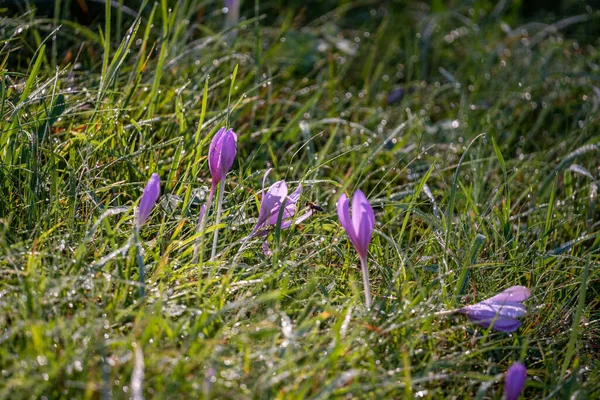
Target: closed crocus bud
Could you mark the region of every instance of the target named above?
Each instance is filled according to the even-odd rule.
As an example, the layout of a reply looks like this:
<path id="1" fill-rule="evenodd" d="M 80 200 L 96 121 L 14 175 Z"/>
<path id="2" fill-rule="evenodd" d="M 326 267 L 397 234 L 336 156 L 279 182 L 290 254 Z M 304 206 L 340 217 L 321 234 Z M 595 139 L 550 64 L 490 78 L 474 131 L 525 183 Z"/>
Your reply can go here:
<path id="1" fill-rule="evenodd" d="M 160 179 L 158 173 L 153 173 L 151 177 L 144 190 L 139 203 L 139 207 L 137 219 L 137 228 L 141 227 L 146 221 L 160 194 Z"/>
<path id="2" fill-rule="evenodd" d="M 513 286 L 496 295 L 475 304 L 466 306 L 457 311 L 464 314 L 473 322 L 487 328 L 491 326 L 492 329 L 502 332 L 511 332 L 516 331 L 520 326 L 522 322 L 517 319 L 525 315 L 526 309 L 522 302 L 529 298 L 531 294 L 530 290 L 522 286 Z"/>
<path id="3" fill-rule="evenodd" d="M 365 305 L 369 310 L 371 307 L 371 298 L 369 277 L 368 262 L 367 258 L 369 245 L 373 234 L 375 219 L 373 210 L 368 200 L 362 191 L 358 190 L 353 194 L 352 205 L 352 212 L 350 215 L 350 205 L 347 197 L 344 192 L 338 200 L 337 207 L 338 217 L 350 240 L 358 253 L 360 261 L 364 287 L 365 301 Z"/>
<path id="4" fill-rule="evenodd" d="M 232 167 L 236 154 L 237 140 L 237 136 L 233 130 L 222 127 L 215 135 L 210 145 L 208 156 L 209 167 L 211 174 L 213 187 L 217 185 L 220 181 L 224 179 L 226 175 Z"/>
<path id="5" fill-rule="evenodd" d="M 362 191 L 358 190 L 353 194 L 352 205 L 352 215 L 350 215 L 350 206 L 346 194 L 342 194 L 339 199 L 337 205 L 338 217 L 350 240 L 357 251 L 361 260 L 367 257 L 368 249 L 373 233 L 375 220 L 373 210 L 368 200 Z"/>
<path id="6" fill-rule="evenodd" d="M 523 391 L 526 379 L 527 373 L 526 367 L 520 362 L 514 362 L 509 368 L 506 373 L 505 380 L 505 400 L 517 400 Z"/>

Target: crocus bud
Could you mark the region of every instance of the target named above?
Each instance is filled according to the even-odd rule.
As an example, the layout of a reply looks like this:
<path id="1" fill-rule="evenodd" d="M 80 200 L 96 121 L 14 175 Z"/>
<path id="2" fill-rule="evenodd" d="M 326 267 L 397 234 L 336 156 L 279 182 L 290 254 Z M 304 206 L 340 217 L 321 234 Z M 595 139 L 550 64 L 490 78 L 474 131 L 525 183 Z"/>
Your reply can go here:
<path id="1" fill-rule="evenodd" d="M 526 287 L 520 286 L 513 286 L 496 295 L 475 304 L 466 306 L 457 311 L 464 314 L 473 322 L 487 328 L 491 325 L 492 329 L 502 332 L 512 332 L 520 328 L 521 322 L 517 319 L 526 314 L 526 307 L 521 303 L 531 296 L 531 292 Z"/>
<path id="2" fill-rule="evenodd" d="M 362 191 L 358 190 L 353 194 L 352 205 L 352 215 L 350 215 L 350 207 L 348 199 L 345 193 L 340 196 L 337 205 L 337 210 L 339 219 L 349 238 L 359 255 L 360 259 L 365 259 L 367 255 L 374 228 L 375 219 L 373 210 L 368 200 Z"/>
<path id="3" fill-rule="evenodd" d="M 212 185 L 215 186 L 223 179 L 232 167 L 236 154 L 237 136 L 233 130 L 222 127 L 215 135 L 209 147 L 208 159 L 210 172 L 212 177 Z"/>
<path id="4" fill-rule="evenodd" d="M 139 203 L 139 207 L 137 219 L 137 228 L 141 227 L 146 221 L 160 194 L 160 179 L 158 173 L 153 173 L 151 177 L 144 190 Z"/>
<path id="5" fill-rule="evenodd" d="M 506 400 L 517 400 L 523 391 L 526 379 L 527 373 L 526 367 L 520 362 L 514 362 L 509 368 L 506 373 L 505 380 L 505 396 Z"/>

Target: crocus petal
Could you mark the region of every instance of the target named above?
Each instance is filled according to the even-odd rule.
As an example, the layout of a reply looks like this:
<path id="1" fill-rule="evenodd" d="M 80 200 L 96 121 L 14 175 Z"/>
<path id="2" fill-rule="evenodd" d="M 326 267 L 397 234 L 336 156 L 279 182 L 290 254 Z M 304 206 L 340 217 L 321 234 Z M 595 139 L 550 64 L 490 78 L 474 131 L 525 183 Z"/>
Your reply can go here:
<path id="1" fill-rule="evenodd" d="M 487 301 L 491 301 L 504 302 L 502 301 L 511 302 L 521 302 L 526 300 L 532 295 L 529 289 L 523 286 L 513 286 L 486 300 Z"/>
<path id="2" fill-rule="evenodd" d="M 516 330 L 522 323 L 516 318 L 525 315 L 525 307 L 519 303 L 513 303 L 509 304 L 503 303 L 494 303 L 483 302 L 467 306 L 458 311 L 466 315 L 473 322 L 487 328 L 491 325 L 494 330 L 505 332 L 511 332 Z"/>
<path id="3" fill-rule="evenodd" d="M 356 245 L 356 241 L 355 234 L 349 210 L 349 202 L 347 197 L 345 193 L 342 193 L 337 203 L 337 211 L 340 222 L 345 230 L 350 240 L 355 247 Z"/>
<path id="4" fill-rule="evenodd" d="M 296 206 L 288 201 L 287 200 L 283 213 L 282 217 L 282 221 L 289 219 L 295 215 L 296 211 Z M 279 205 L 273 209 L 271 214 L 268 220 L 268 224 L 272 225 L 276 225 L 278 220 L 279 215 L 280 205 Z"/>
<path id="5" fill-rule="evenodd" d="M 221 175 L 224 176 L 229 172 L 233 164 L 236 154 L 237 140 L 237 136 L 233 130 L 229 129 L 224 133 L 221 144 L 220 153 L 221 160 L 220 161 L 220 165 Z"/>
<path id="6" fill-rule="evenodd" d="M 283 230 L 289 228 L 292 224 L 293 222 L 296 226 L 297 225 L 301 223 L 307 219 L 313 214 L 312 210 L 310 210 L 305 213 L 301 215 L 294 220 L 294 215 L 290 216 L 290 218 L 288 218 L 282 221 L 281 228 L 279 229 Z"/>
<path id="7" fill-rule="evenodd" d="M 504 303 L 492 302 L 486 301 L 463 307 L 462 312 L 468 315 L 489 315 L 493 317 L 497 315 L 514 318 L 522 317 L 526 312 L 525 306 L 520 303 L 516 302 Z"/>
<path id="8" fill-rule="evenodd" d="M 374 227 L 374 213 L 366 197 L 362 191 L 358 190 L 353 194 L 352 207 L 352 223 L 356 239 L 357 250 L 360 256 L 363 257 L 367 255 L 369 244 L 371 240 Z"/>
<path id="9" fill-rule="evenodd" d="M 301 223 L 307 219 L 311 216 L 312 216 L 313 212 L 314 211 L 310 210 L 305 213 L 301 215 L 295 219 L 295 223 L 296 225 Z"/>
<path id="10" fill-rule="evenodd" d="M 289 218 L 282 221 L 280 229 L 284 230 L 290 227 L 293 222 L 296 226 L 301 223 L 307 219 L 312 216 L 313 212 L 314 211 L 310 210 L 305 213 L 301 215 L 294 220 L 293 215 Z M 252 236 L 262 237 L 267 236 L 271 230 L 271 228 L 276 224 L 276 220 L 274 223 L 269 222 L 267 226 L 267 223 L 263 228 L 256 231 Z"/>
<path id="11" fill-rule="evenodd" d="M 291 193 L 288 198 L 290 202 L 294 203 L 298 202 L 299 198 L 300 198 L 302 189 L 302 185 L 300 183 L 298 187 L 293 193 Z"/>
<path id="12" fill-rule="evenodd" d="M 509 318 L 498 318 L 494 321 L 481 321 L 479 324 L 487 328 L 491 325 L 491 328 L 496 331 L 501 332 L 508 333 L 516 331 L 522 324 L 520 320 Z"/>
<path id="13" fill-rule="evenodd" d="M 265 191 L 265 183 L 268 176 L 272 169 L 273 168 L 269 168 L 265 173 L 263 177 L 262 184 L 262 189 L 261 193 L 264 193 Z"/>
<path id="14" fill-rule="evenodd" d="M 138 216 L 137 221 L 137 226 L 140 227 L 145 223 L 148 217 L 160 194 L 160 179 L 157 173 L 153 173 L 142 194 L 139 204 Z"/>
<path id="15" fill-rule="evenodd" d="M 465 306 L 458 311 L 466 315 L 472 320 L 476 320 L 481 321 L 487 320 L 492 321 L 498 314 L 497 310 L 489 305 L 478 303 L 473 305 Z"/>
<path id="16" fill-rule="evenodd" d="M 208 159 L 209 167 L 212 179 L 212 185 L 215 186 L 219 183 L 222 177 L 221 170 L 221 148 L 224 136 L 226 132 L 226 128 L 222 126 L 213 138 L 209 147 Z"/>
<path id="17" fill-rule="evenodd" d="M 479 325 L 487 329 L 491 326 L 495 330 L 501 332 L 513 332 L 517 330 L 521 325 L 521 321 L 517 319 L 505 317 L 497 316 L 470 315 L 468 314 L 469 319 L 474 323 Z"/>
<path id="18" fill-rule="evenodd" d="M 498 310 L 498 314 L 504 317 L 518 318 L 524 316 L 526 312 L 526 309 L 524 305 L 518 302 L 506 302 L 502 303 L 486 301 L 482 302 L 483 303 L 488 304 L 497 309 Z"/>
<path id="19" fill-rule="evenodd" d="M 471 321 L 487 328 L 491 325 L 494 330 L 505 332 L 511 332 L 516 330 L 522 324 L 517 318 L 524 316 L 526 312 L 526 308 L 521 302 L 527 299 L 531 295 L 530 290 L 522 286 L 513 286 L 494 296 L 475 304 L 466 306 L 457 311 L 468 316 Z"/>
<path id="20" fill-rule="evenodd" d="M 273 209 L 279 209 L 285 200 L 287 196 L 287 186 L 284 180 L 276 182 L 269 188 L 267 192 L 263 194 L 263 198 L 261 202 L 261 206 L 257 223 L 255 229 L 261 227 L 271 216 L 273 212 Z"/>
<path id="21" fill-rule="evenodd" d="M 527 373 L 526 367 L 519 362 L 514 362 L 509 368 L 506 373 L 505 380 L 505 394 L 506 400 L 517 400 L 521 394 L 523 390 L 525 384 Z"/>

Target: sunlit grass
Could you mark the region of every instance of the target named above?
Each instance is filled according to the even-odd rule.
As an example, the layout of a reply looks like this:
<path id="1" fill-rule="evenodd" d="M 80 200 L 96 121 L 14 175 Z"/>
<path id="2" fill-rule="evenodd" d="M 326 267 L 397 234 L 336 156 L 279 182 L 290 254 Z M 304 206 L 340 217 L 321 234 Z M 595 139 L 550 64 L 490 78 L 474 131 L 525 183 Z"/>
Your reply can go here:
<path id="1" fill-rule="evenodd" d="M 0 398 L 136 398 L 142 374 L 141 393 L 147 398 L 453 398 L 501 398 L 504 371 L 516 360 L 528 367 L 525 398 L 595 398 L 600 391 L 599 278 L 600 208 L 598 204 L 600 127 L 598 11 L 592 8 L 557 17 L 523 18 L 516 7 L 477 1 L 446 10 L 443 5 L 350 3 L 337 7 L 244 2 L 236 36 L 226 25 L 221 4 L 189 0 L 168 6 L 166 1 L 143 6 L 141 11 L 105 6 L 90 9 L 86 25 L 59 1 L 52 10 L 3 10 L 0 75 Z M 238 135 L 237 157 L 225 184 L 215 261 L 210 261 L 211 245 L 203 246 L 201 262 L 193 262 L 199 212 L 211 185 L 207 159 L 209 144 L 216 131 L 227 123 Z M 304 187 L 297 208 L 307 210 L 310 201 L 324 208 L 293 229 L 274 230 L 268 238 L 273 256 L 263 255 L 261 238 L 244 241 L 257 222 L 264 172 L 273 167 L 266 184 L 285 178 L 290 188 Z M 522 327 L 512 334 L 489 331 L 447 311 L 485 299 L 515 284 L 532 289 Z M 339 195 L 362 189 L 374 209 L 376 225 L 368 256 L 373 308 L 366 310 L 359 260 L 338 219 L 335 206 Z M 145 269 L 145 296 L 141 298 L 136 247 L 130 239 L 136 223 L 134 207 L 153 171 L 161 176 L 161 196 L 140 233 Z M 216 210 L 208 215 L 204 242 L 212 244 Z"/>

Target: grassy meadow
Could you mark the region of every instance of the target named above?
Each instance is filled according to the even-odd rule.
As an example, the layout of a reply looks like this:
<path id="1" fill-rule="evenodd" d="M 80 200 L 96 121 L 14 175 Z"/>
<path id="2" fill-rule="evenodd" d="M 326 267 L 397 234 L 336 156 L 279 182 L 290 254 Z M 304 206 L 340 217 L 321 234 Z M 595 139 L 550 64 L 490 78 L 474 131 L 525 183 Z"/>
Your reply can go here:
<path id="1" fill-rule="evenodd" d="M 501 399 L 505 371 L 516 360 L 528 369 L 523 399 L 599 399 L 600 393 L 600 3 L 567 0 L 547 7 L 540 1 L 242 1 L 239 20 L 218 0 L 7 1 L 0 8 L 0 399 L 182 399 L 345 399 Z M 290 229 L 273 228 L 266 238 L 273 254 L 264 254 L 260 237 L 245 241 L 259 214 L 264 173 L 271 167 L 265 186 L 285 178 L 290 192 L 302 183 L 299 212 L 317 203 L 323 210 Z M 358 256 L 340 223 L 335 205 L 342 192 L 350 195 L 361 188 L 374 210 L 376 223 L 368 257 L 373 307 L 366 309 Z M 483 328 L 451 310 L 483 300 L 515 284 L 532 291 L 520 329 L 510 334 Z M 210 141 L 222 125 L 237 132 L 237 155 L 225 183 L 219 225 L 213 205 L 203 234 L 195 231 L 211 182 L 207 158 Z M 161 196 L 140 233 L 139 255 L 132 237 L 140 195 L 153 172 L 161 177 Z M 140 260 L 145 266 L 145 296 L 140 296 Z M 204 244 L 199 259 L 194 261 L 194 245 L 204 235 Z M 210 258 L 215 228 L 219 228 L 215 259 Z"/>

